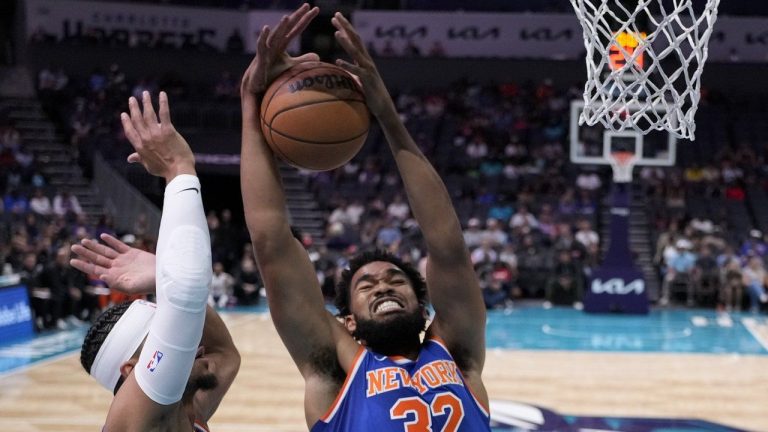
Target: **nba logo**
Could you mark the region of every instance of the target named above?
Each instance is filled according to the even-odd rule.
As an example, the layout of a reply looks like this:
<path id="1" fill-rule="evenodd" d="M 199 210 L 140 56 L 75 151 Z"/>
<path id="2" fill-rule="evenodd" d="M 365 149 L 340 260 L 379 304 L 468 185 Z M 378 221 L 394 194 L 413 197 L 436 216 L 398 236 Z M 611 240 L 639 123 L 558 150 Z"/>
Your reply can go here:
<path id="1" fill-rule="evenodd" d="M 153 355 L 148 364 L 147 363 L 147 368 L 150 372 L 154 372 L 163 357 L 163 353 L 159 351 L 156 350 Z"/>

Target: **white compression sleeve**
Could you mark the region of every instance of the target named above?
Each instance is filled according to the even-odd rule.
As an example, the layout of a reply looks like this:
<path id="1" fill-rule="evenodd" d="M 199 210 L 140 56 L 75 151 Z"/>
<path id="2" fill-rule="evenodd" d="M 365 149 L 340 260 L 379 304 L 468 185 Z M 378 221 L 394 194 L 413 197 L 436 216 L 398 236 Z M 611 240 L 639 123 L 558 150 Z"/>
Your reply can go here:
<path id="1" fill-rule="evenodd" d="M 159 404 L 168 405 L 179 401 L 182 397 L 188 381 L 203 330 L 208 292 L 212 277 L 211 250 L 210 239 L 200 193 L 200 183 L 197 177 L 190 175 L 179 175 L 169 182 L 165 191 L 163 210 L 157 245 L 156 288 L 157 310 L 135 370 L 137 382 L 145 394 Z"/>

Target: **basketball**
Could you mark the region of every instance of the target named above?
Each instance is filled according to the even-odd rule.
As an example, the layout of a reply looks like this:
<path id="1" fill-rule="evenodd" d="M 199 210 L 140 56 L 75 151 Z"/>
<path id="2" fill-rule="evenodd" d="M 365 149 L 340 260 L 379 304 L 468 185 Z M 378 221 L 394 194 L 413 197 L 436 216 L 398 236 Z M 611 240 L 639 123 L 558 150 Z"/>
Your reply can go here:
<path id="1" fill-rule="evenodd" d="M 293 67 L 277 77 L 267 90 L 262 101 L 261 112 L 262 131 L 272 150 L 284 161 L 296 167 L 316 171 L 324 171 L 339 167 L 354 157 L 365 142 L 369 128 L 369 113 L 362 90 L 357 82 L 348 72 L 332 64 L 320 62 L 304 62 Z"/>

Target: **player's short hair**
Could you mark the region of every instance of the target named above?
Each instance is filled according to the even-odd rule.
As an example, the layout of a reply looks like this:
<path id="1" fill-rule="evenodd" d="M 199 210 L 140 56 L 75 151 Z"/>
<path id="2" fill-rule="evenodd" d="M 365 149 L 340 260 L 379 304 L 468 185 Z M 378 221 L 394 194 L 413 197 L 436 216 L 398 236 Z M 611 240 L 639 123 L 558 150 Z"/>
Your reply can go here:
<path id="1" fill-rule="evenodd" d="M 80 361 L 86 372 L 90 374 L 92 366 L 96 356 L 105 340 L 114 326 L 120 319 L 134 301 L 127 301 L 113 306 L 101 313 L 88 331 L 84 339 L 81 349 Z M 114 390 L 114 394 L 119 389 L 123 381 L 122 376 Z"/>
<path id="2" fill-rule="evenodd" d="M 426 306 L 427 300 L 427 289 L 425 280 L 415 267 L 411 264 L 405 262 L 393 254 L 383 250 L 378 249 L 366 252 L 359 255 L 350 261 L 349 268 L 343 270 L 340 280 L 337 285 L 335 298 L 334 302 L 340 316 L 345 316 L 350 314 L 349 304 L 351 283 L 353 275 L 362 267 L 372 262 L 379 261 L 388 262 L 393 264 L 403 271 L 410 281 L 419 302 L 422 306 Z"/>

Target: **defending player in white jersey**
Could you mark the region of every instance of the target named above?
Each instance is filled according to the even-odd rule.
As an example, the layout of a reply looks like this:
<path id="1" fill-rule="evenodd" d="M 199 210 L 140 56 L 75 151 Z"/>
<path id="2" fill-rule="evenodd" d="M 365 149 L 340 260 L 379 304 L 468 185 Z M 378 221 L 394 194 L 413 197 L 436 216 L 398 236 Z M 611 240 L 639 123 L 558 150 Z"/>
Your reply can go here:
<path id="1" fill-rule="evenodd" d="M 102 314 L 88 332 L 82 347 L 81 361 L 85 369 L 103 386 L 115 394 L 105 422 L 104 430 L 109 432 L 165 430 L 185 432 L 207 430 L 207 421 L 212 416 L 235 377 L 240 366 L 240 357 L 224 324 L 215 312 L 206 306 L 212 269 L 210 242 L 193 155 L 185 139 L 176 131 L 171 122 L 167 95 L 161 91 L 159 99 L 159 119 L 153 108 L 149 93 L 144 92 L 141 109 L 136 98 L 129 99 L 129 113 L 120 114 L 125 134 L 136 151 L 127 158 L 129 162 L 142 164 L 149 173 L 166 179 L 166 188 L 156 256 L 130 247 L 109 236 L 102 236 L 109 247 L 88 239 L 72 249 L 80 257 L 71 264 L 82 271 L 98 275 L 114 288 L 133 294 L 155 292 L 158 304 L 141 301 L 117 305 Z"/>

